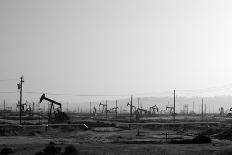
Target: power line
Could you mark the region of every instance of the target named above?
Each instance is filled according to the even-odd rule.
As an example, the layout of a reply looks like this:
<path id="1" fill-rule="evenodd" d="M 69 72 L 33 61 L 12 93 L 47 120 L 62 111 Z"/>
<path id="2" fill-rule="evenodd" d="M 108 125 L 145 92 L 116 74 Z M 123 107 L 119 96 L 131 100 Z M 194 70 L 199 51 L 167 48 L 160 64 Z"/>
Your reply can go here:
<path id="1" fill-rule="evenodd" d="M 0 92 L 0 94 L 11 94 L 16 93 L 18 92 Z"/>
<path id="2" fill-rule="evenodd" d="M 59 93 L 47 92 L 31 91 L 27 91 L 23 93 L 30 94 L 42 94 L 44 93 L 49 95 L 66 96 L 72 96 L 89 97 L 102 97 L 106 96 L 113 97 L 120 96 L 124 96 L 128 97 L 132 95 L 130 94 L 81 94 L 63 93 Z M 232 83 L 230 84 L 215 87 L 211 87 L 200 89 L 196 89 L 182 90 L 178 90 L 176 91 L 180 94 L 194 94 L 198 93 L 211 92 L 225 90 L 232 89 Z M 154 96 L 172 96 L 171 93 L 171 91 L 163 91 L 165 92 L 161 92 L 145 93 L 135 93 L 134 96 L 142 97 L 143 96 L 147 95 L 151 97 Z M 4 81 L 15 80 L 16 78 L 12 79 L 8 79 L 0 80 L 0 81 Z M 15 92 L 0 92 L 0 93 L 4 94 L 3 93 L 7 94 L 13 93 L 17 93 Z M 144 100 L 148 100 L 150 99 L 146 99 Z M 151 95 L 148 95 L 149 94 Z"/>
<path id="3" fill-rule="evenodd" d="M 108 96 L 112 97 L 119 96 L 132 96 L 128 94 L 77 94 L 63 93 L 58 93 L 44 92 L 29 91 L 23 93 L 30 94 L 44 94 L 42 93 L 49 95 L 65 96 L 81 96 L 86 97 L 84 96 L 88 97 L 92 97 L 97 96 L 95 97 L 100 96 Z"/>
<path id="4" fill-rule="evenodd" d="M 149 95 L 159 95 L 170 94 L 173 92 L 171 91 L 163 91 L 161 92 L 155 92 L 141 93 L 134 93 L 134 96 L 138 96 Z"/>
<path id="5" fill-rule="evenodd" d="M 209 92 L 210 90 L 210 92 L 220 90 L 232 89 L 232 83 L 229 84 L 220 86 L 208 87 L 209 88 L 196 89 L 182 90 L 177 90 L 180 92 L 187 92 L 185 93 L 189 92 L 189 93 L 193 92 L 197 93 L 198 92 L 207 92 L 205 91 Z"/>
<path id="6" fill-rule="evenodd" d="M 4 82 L 9 81 L 18 80 L 18 78 L 12 78 L 10 79 L 0 79 L 0 82 Z"/>

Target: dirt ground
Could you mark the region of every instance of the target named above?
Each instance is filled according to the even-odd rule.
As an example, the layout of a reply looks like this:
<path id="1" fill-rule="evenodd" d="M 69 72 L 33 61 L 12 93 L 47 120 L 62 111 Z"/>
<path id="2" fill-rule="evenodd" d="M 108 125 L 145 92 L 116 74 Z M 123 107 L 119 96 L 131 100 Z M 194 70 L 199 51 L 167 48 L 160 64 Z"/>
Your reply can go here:
<path id="1" fill-rule="evenodd" d="M 159 130 L 153 131 L 152 130 L 140 129 L 140 136 L 136 136 L 138 131 L 137 129 L 125 130 L 113 127 L 96 127 L 86 131 L 75 128 L 70 129 L 62 128 L 52 128 L 47 130 L 43 129 L 33 128 L 22 131 L 19 135 L 15 136 L 0 136 L 0 149 L 7 147 L 12 148 L 14 152 L 13 154 L 32 155 L 38 152 L 43 150 L 50 142 L 54 142 L 56 146 L 63 148 L 70 144 L 74 146 L 81 154 L 110 155 L 127 155 L 125 154 L 133 155 L 146 154 L 175 155 L 179 154 L 198 155 L 202 154 L 207 155 L 214 155 L 222 154 L 223 151 L 232 150 L 232 142 L 228 140 L 223 140 L 213 139 L 212 143 L 206 144 L 170 144 L 166 143 L 166 135 L 163 135 L 164 131 Z M 168 136 L 167 143 L 171 139 L 185 136 L 185 138 L 192 138 L 192 136 L 182 135 L 183 136 L 177 135 L 171 130 L 170 131 L 166 130 L 165 132 L 168 132 Z"/>
<path id="2" fill-rule="evenodd" d="M 108 155 L 142 155 L 140 154 L 151 155 L 155 154 L 158 155 L 214 155 L 218 155 L 227 153 L 232 151 L 232 147 L 231 142 L 216 142 L 215 140 L 216 145 L 208 144 L 108 144 L 104 143 L 100 144 L 85 144 L 71 143 L 76 149 L 80 151 L 81 154 Z M 32 155 L 44 149 L 47 144 L 48 144 L 50 140 L 58 142 L 57 139 L 48 139 L 38 140 L 37 137 L 12 137 L 9 139 L 5 138 L 0 138 L 1 140 L 6 142 L 6 144 L 1 144 L 0 149 L 7 147 L 12 148 L 14 152 L 13 154 L 18 155 Z M 60 144 L 55 145 L 63 148 L 70 143 L 63 143 Z"/>
<path id="3" fill-rule="evenodd" d="M 6 121 L 2 121 L 2 126 L 0 126 L 0 151 L 4 148 L 11 148 L 13 151 L 12 155 L 33 155 L 44 150 L 45 147 L 49 145 L 50 142 L 54 143 L 56 147 L 60 147 L 63 151 L 70 144 L 76 148 L 79 152 L 79 154 L 88 155 L 140 155 L 142 154 L 149 155 L 223 155 L 232 154 L 232 142 L 230 136 L 232 139 L 232 129 L 227 127 L 226 130 L 220 126 L 213 126 L 205 125 L 201 126 L 197 125 L 184 127 L 183 125 L 175 126 L 163 126 L 157 125 L 133 126 L 129 130 L 127 126 L 118 126 L 110 121 L 82 120 L 77 123 L 85 124 L 90 128 L 86 129 L 81 126 L 50 126 L 47 128 L 44 126 L 34 126 L 26 125 L 22 127 L 11 125 L 7 126 Z M 199 133 L 212 137 L 212 142 L 204 144 L 171 144 L 172 139 L 173 140 L 193 139 Z"/>

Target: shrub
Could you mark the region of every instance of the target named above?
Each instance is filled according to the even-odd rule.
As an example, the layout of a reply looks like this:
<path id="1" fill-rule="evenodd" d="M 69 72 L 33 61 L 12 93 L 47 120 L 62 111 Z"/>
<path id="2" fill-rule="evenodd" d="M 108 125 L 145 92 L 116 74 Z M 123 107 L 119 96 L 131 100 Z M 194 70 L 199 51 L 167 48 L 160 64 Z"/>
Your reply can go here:
<path id="1" fill-rule="evenodd" d="M 7 155 L 13 153 L 13 150 L 10 148 L 3 148 L 0 153 L 0 154 L 5 155 Z"/>
<path id="2" fill-rule="evenodd" d="M 211 143 L 211 138 L 207 136 L 201 135 L 196 136 L 193 140 L 192 139 L 193 143 L 197 144 L 206 143 Z"/>
<path id="3" fill-rule="evenodd" d="M 62 154 L 65 155 L 79 155 L 79 153 L 77 149 L 73 146 L 72 145 L 68 145 L 65 149 L 64 153 Z"/>
<path id="4" fill-rule="evenodd" d="M 55 147 L 54 145 L 50 145 L 46 147 L 43 151 L 45 155 L 56 155 L 60 153 L 61 152 L 61 148 L 59 147 Z"/>
<path id="5" fill-rule="evenodd" d="M 173 140 L 169 143 L 176 144 L 200 144 L 207 143 L 211 143 L 211 138 L 207 136 L 201 135 L 199 135 L 197 136 L 192 139 L 177 140 Z"/>
<path id="6" fill-rule="evenodd" d="M 73 146 L 72 145 L 68 145 L 65 149 L 64 152 L 61 152 L 61 148 L 59 147 L 55 147 L 55 143 L 54 142 L 50 142 L 50 144 L 41 152 L 36 153 L 35 155 L 79 155 L 79 151 Z"/>

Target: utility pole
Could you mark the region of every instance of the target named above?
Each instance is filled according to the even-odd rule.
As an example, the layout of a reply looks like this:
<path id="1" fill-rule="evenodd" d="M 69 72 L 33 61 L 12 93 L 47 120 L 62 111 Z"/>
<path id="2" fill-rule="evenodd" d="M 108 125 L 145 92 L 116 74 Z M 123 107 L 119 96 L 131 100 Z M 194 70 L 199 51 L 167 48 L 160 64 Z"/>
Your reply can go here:
<path id="1" fill-rule="evenodd" d="M 106 112 L 105 110 L 106 114 L 106 121 L 108 117 L 107 118 L 108 114 L 107 103 L 107 99 L 106 102 L 106 110 L 105 108 Z"/>
<path id="2" fill-rule="evenodd" d="M 208 111 L 209 115 L 211 113 L 210 108 L 210 104 L 208 107 L 209 110 Z"/>
<path id="3" fill-rule="evenodd" d="M 24 77 L 22 75 L 20 78 L 20 83 L 16 85 L 18 86 L 18 90 L 20 90 L 20 126 L 22 122 L 22 85 L 24 81 Z"/>
<path id="4" fill-rule="evenodd" d="M 138 98 L 138 109 L 139 107 L 139 102 L 140 98 Z"/>
<path id="5" fill-rule="evenodd" d="M 35 108 L 35 103 L 33 101 L 33 107 L 32 108 L 33 114 L 34 116 Z"/>
<path id="6" fill-rule="evenodd" d="M 5 100 L 4 98 L 3 108 L 4 114 L 4 118 L 5 116 L 5 111 L 6 107 L 5 104 Z"/>
<path id="7" fill-rule="evenodd" d="M 173 120 L 175 123 L 175 89 L 174 92 L 174 109 Z"/>
<path id="8" fill-rule="evenodd" d="M 205 106 L 205 116 L 207 111 L 206 110 L 206 103 Z"/>
<path id="9" fill-rule="evenodd" d="M 203 97 L 202 100 L 202 105 L 201 112 L 202 116 L 201 120 L 203 121 Z"/>
<path id="10" fill-rule="evenodd" d="M 131 101 L 130 108 L 130 124 L 132 121 L 132 107 L 133 109 L 132 100 L 132 96 L 131 94 L 131 98 L 130 103 Z M 131 127 L 129 124 L 129 129 Z"/>
<path id="11" fill-rule="evenodd" d="M 90 104 L 90 115 L 92 113 L 91 108 L 91 101 Z"/>
<path id="12" fill-rule="evenodd" d="M 214 103 L 213 105 L 213 115 L 214 113 Z"/>
<path id="13" fill-rule="evenodd" d="M 193 103 L 193 115 L 194 113 L 194 101 Z"/>
<path id="14" fill-rule="evenodd" d="M 199 103 L 199 116 L 201 112 L 201 105 Z"/>
<path id="15" fill-rule="evenodd" d="M 130 103 L 131 101 L 130 106 L 130 124 L 132 121 L 132 95 L 131 98 Z"/>
<path id="16" fill-rule="evenodd" d="M 117 119 L 117 110 L 118 108 L 117 103 L 117 99 L 116 101 L 116 112 L 115 110 L 116 114 L 116 121 Z"/>
<path id="17" fill-rule="evenodd" d="M 67 114 L 69 110 L 69 103 L 67 101 Z"/>
<path id="18" fill-rule="evenodd" d="M 4 104 L 3 102 L 4 106 L 3 104 L 4 113 L 5 115 L 5 100 L 4 98 Z"/>

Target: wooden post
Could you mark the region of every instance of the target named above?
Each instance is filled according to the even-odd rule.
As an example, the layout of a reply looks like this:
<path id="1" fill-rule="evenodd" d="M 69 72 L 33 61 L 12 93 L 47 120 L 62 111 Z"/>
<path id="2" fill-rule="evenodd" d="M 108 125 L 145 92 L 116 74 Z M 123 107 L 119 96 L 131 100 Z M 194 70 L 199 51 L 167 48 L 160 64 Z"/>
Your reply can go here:
<path id="1" fill-rule="evenodd" d="M 116 101 L 116 112 L 115 110 L 116 114 L 116 121 L 117 119 L 117 110 L 118 108 L 117 103 L 117 99 Z"/>
<path id="2" fill-rule="evenodd" d="M 20 83 L 18 84 L 18 88 L 20 91 L 20 99 L 19 103 L 20 109 L 20 126 L 22 122 L 22 84 L 24 81 L 23 76 L 21 76 L 20 79 Z"/>
<path id="3" fill-rule="evenodd" d="M 131 101 L 130 106 L 130 123 L 132 123 L 132 108 L 133 104 L 132 103 L 132 96 L 131 94 L 131 98 L 130 103 Z M 131 125 L 129 125 L 129 128 L 131 128 Z"/>
<path id="4" fill-rule="evenodd" d="M 138 109 L 139 107 L 139 102 L 140 98 L 138 98 Z"/>
<path id="5" fill-rule="evenodd" d="M 92 113 L 91 108 L 91 101 L 90 104 L 90 115 Z"/>
<path id="6" fill-rule="evenodd" d="M 206 110 L 206 103 L 205 106 L 205 116 L 207 111 Z"/>
<path id="7" fill-rule="evenodd" d="M 174 109 L 173 120 L 175 123 L 175 89 L 174 92 Z"/>
<path id="8" fill-rule="evenodd" d="M 193 114 L 194 112 L 194 101 L 193 103 Z"/>
<path id="9" fill-rule="evenodd" d="M 203 122 L 203 97 L 202 100 L 202 106 L 201 113 L 202 117 L 201 119 Z"/>
<path id="10" fill-rule="evenodd" d="M 4 114 L 5 112 L 5 98 L 4 100 Z"/>
<path id="11" fill-rule="evenodd" d="M 106 101 L 106 110 L 105 108 L 106 112 L 105 110 L 106 114 L 106 121 L 108 116 L 107 105 L 107 99 Z"/>

